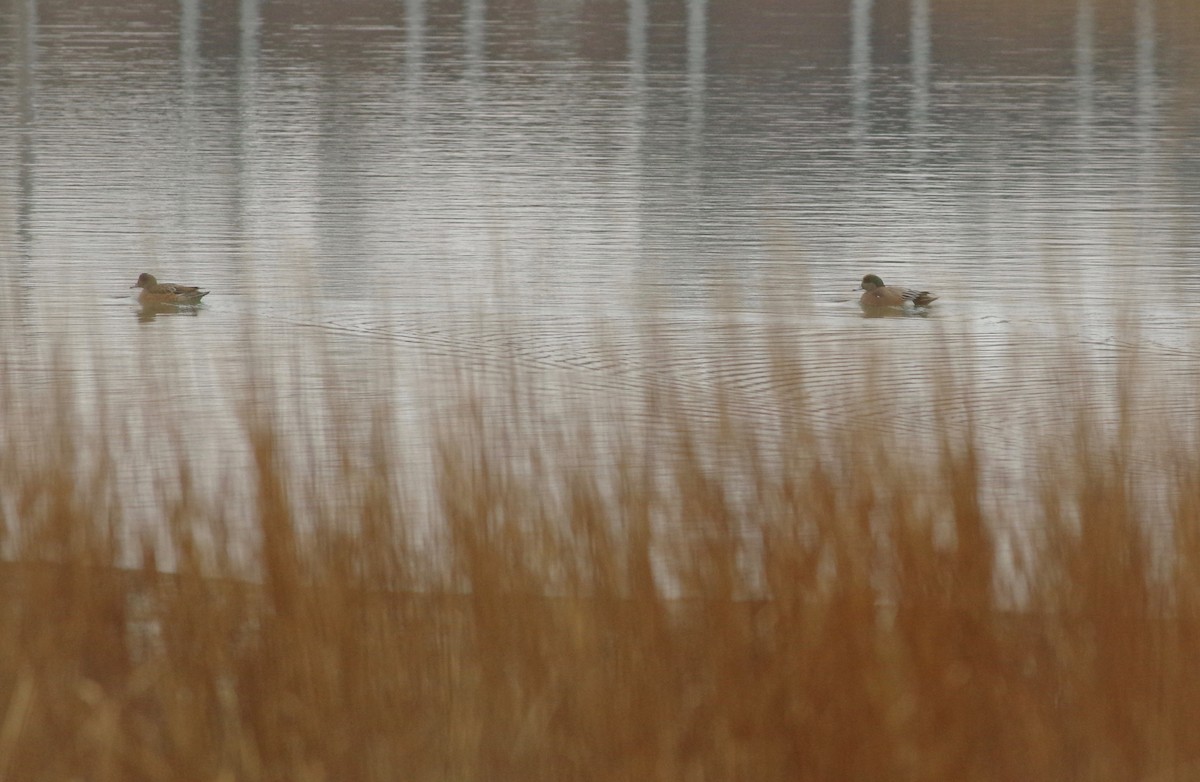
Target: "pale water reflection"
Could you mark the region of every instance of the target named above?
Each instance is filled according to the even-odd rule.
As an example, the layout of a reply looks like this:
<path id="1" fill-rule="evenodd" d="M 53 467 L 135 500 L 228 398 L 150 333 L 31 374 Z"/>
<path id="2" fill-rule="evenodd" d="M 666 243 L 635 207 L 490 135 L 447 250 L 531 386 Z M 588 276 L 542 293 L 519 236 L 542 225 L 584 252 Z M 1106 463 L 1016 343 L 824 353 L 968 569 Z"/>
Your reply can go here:
<path id="1" fill-rule="evenodd" d="M 5 333 L 13 382 L 36 382 L 59 360 L 73 366 L 80 394 L 102 387 L 128 401 L 166 396 L 182 417 L 209 422 L 191 443 L 199 460 L 221 463 L 240 426 L 228 388 L 248 361 L 269 370 L 285 407 L 303 409 L 330 383 L 339 395 L 395 394 L 403 410 L 415 410 L 432 359 L 498 372 L 514 360 L 563 392 L 619 393 L 665 372 L 703 389 L 718 376 L 770 404 L 770 357 L 706 330 L 729 319 L 750 339 L 782 330 L 802 353 L 813 418 L 836 422 L 850 379 L 864 376 L 863 345 L 916 369 L 882 376 L 894 415 L 917 417 L 930 400 L 920 367 L 948 339 L 973 346 L 961 371 L 980 380 L 979 418 L 1001 442 L 1054 413 L 1046 395 L 1062 368 L 1030 374 L 1020 362 L 1044 364 L 1063 337 L 1099 366 L 1133 353 L 1181 381 L 1180 411 L 1189 414 L 1200 297 L 1200 120 L 1197 110 L 1200 16 L 1189 4 L 1159 0 L 1102 0 L 884 4 L 861 0 L 550 3 L 505 2 L 182 3 L 13 0 L 0 8 L 0 153 L 11 162 L 0 179 Z M 937 290 L 942 298 L 924 318 L 863 319 L 852 287 L 868 271 Z M 145 270 L 212 289 L 203 309 L 186 313 L 145 312 L 127 294 L 128 279 Z M 636 332 L 650 312 L 679 348 L 668 366 L 658 365 Z M 386 389 L 348 381 L 377 365 L 381 348 L 391 355 Z M 1137 321 L 1136 340 L 1118 341 L 1120 316 Z M 1095 388 L 1094 402 L 1109 406 L 1108 387 Z"/>

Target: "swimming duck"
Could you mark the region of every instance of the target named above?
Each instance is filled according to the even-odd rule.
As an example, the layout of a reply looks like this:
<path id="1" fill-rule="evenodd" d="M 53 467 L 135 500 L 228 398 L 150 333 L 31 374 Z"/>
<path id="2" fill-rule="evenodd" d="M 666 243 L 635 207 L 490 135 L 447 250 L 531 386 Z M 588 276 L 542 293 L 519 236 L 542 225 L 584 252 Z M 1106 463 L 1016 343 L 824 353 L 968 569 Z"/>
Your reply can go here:
<path id="1" fill-rule="evenodd" d="M 130 288 L 141 288 L 143 292 L 139 293 L 139 301 L 145 304 L 165 304 L 188 305 L 197 304 L 210 291 L 201 291 L 198 287 L 190 286 L 185 286 L 169 283 L 158 283 L 155 277 L 148 273 L 142 273 L 135 284 Z"/>
<path id="2" fill-rule="evenodd" d="M 910 303 L 915 306 L 923 307 L 928 305 L 940 297 L 934 295 L 927 291 L 920 291 L 913 289 L 885 285 L 879 275 L 869 274 L 863 277 L 859 290 L 864 291 L 860 299 L 860 304 L 863 308 L 902 307 Z"/>

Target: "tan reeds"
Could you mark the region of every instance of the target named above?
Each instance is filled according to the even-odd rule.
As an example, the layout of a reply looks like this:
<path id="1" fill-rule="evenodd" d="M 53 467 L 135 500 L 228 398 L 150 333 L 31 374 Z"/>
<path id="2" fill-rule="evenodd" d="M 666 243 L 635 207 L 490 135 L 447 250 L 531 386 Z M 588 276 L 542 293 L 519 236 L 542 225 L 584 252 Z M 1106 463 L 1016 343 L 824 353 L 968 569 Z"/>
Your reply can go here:
<path id="1" fill-rule="evenodd" d="M 244 430 L 257 493 L 249 527 L 238 527 L 237 512 L 195 495 L 184 449 L 160 496 L 172 572 L 160 572 L 154 544 L 144 543 L 141 568 L 122 568 L 121 491 L 102 441 L 69 424 L 69 394 L 38 401 L 5 389 L 5 432 L 32 420 L 61 422 L 42 456 L 19 452 L 8 437 L 1 470 L 7 557 L 0 567 L 0 778 L 22 780 L 831 780 L 1189 779 L 1200 772 L 1200 678 L 1192 661 L 1200 643 L 1200 463 L 1190 441 L 1156 445 L 1169 472 L 1169 552 L 1154 565 L 1127 458 L 1139 430 L 1119 427 L 1111 438 L 1079 413 L 1078 439 L 1038 466 L 1045 492 L 1032 501 L 1027 553 L 999 557 L 1000 520 L 991 517 L 982 482 L 982 441 L 973 424 L 931 419 L 939 446 L 916 458 L 867 410 L 850 408 L 823 433 L 804 423 L 804 393 L 784 383 L 774 411 L 739 412 L 736 389 L 721 385 L 694 418 L 695 387 L 660 375 L 646 379 L 644 402 L 633 412 L 602 405 L 552 414 L 537 408 L 538 393 L 516 376 L 496 395 L 465 393 L 460 413 L 437 432 L 437 517 L 413 518 L 403 459 L 386 403 L 356 411 L 381 423 L 332 475 L 295 466 L 275 417 L 247 413 Z M 221 551 L 241 535 L 259 547 L 246 569 Z M 937 404 L 970 396 L 968 381 L 945 377 Z"/>

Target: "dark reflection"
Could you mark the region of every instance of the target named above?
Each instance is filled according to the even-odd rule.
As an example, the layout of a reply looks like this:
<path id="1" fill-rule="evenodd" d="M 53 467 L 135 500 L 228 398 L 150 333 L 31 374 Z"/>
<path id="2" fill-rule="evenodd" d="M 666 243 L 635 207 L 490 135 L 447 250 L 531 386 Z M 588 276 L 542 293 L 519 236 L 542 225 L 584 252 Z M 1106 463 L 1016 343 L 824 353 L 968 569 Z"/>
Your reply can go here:
<path id="1" fill-rule="evenodd" d="M 16 44 L 13 48 L 16 94 L 16 126 L 17 153 L 15 157 L 17 189 L 16 208 L 16 232 L 22 257 L 28 258 L 34 241 L 33 220 L 35 190 L 36 146 L 35 132 L 37 116 L 36 107 L 38 52 L 37 44 L 38 14 L 37 3 L 33 0 L 13 4 Z"/>
<path id="2" fill-rule="evenodd" d="M 194 317 L 198 316 L 202 306 L 194 305 L 179 305 L 156 303 L 141 304 L 136 316 L 140 323 L 147 323 L 152 322 L 159 316 L 185 315 Z"/>
<path id="3" fill-rule="evenodd" d="M 852 0 L 851 11 L 850 83 L 852 99 L 852 132 L 855 139 L 860 140 L 865 136 L 870 99 L 871 53 L 871 0 Z"/>

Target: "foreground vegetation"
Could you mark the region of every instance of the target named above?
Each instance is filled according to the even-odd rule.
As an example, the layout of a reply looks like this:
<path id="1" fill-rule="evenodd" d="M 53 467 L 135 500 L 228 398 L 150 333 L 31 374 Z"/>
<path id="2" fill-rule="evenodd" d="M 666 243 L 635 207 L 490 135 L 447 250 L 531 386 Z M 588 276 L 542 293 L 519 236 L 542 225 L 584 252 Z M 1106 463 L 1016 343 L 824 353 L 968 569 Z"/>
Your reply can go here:
<path id="1" fill-rule="evenodd" d="M 749 424 L 718 393 L 711 419 L 688 416 L 687 389 L 664 384 L 648 390 L 634 419 L 615 409 L 595 417 L 617 434 L 602 441 L 594 426 L 543 419 L 514 378 L 499 401 L 507 417 L 483 412 L 497 400 L 466 392 L 451 424 L 436 430 L 435 514 L 417 519 L 397 433 L 384 424 L 330 473 L 297 466 L 270 406 L 247 404 L 242 427 L 256 499 L 245 514 L 198 495 L 182 444 L 161 480 L 161 539 L 123 532 L 117 459 L 73 424 L 68 395 L 41 399 L 7 388 L 1 473 L 6 558 L 0 566 L 0 778 L 26 780 L 834 780 L 1193 779 L 1200 773 L 1200 672 L 1200 450 L 1133 426 L 1129 404 L 1109 430 L 1076 416 L 1073 440 L 1039 465 L 1020 546 L 1005 545 L 981 476 L 983 441 L 971 424 L 934 426 L 929 453 L 917 459 L 857 408 L 823 435 L 804 424 L 803 397 L 779 395 L 776 425 Z M 1167 523 L 1150 527 L 1136 495 L 1132 453 L 1158 451 Z M 48 421 L 37 454 L 16 448 L 13 432 Z M 355 412 L 387 422 L 387 404 Z M 945 394 L 970 391 L 943 378 Z"/>

